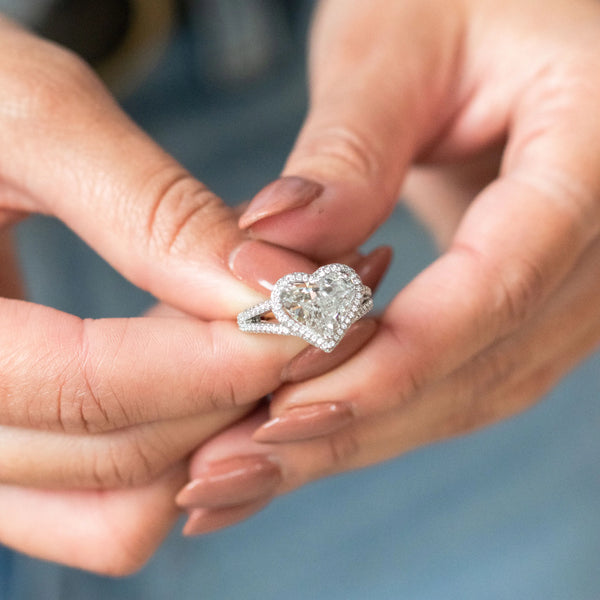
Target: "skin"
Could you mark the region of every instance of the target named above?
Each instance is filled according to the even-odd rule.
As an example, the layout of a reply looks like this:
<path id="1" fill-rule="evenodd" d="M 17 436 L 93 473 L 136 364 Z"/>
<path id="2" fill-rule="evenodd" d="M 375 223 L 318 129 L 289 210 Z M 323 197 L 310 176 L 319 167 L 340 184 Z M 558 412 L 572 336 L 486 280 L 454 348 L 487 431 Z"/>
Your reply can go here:
<path id="1" fill-rule="evenodd" d="M 264 395 L 281 384 L 280 372 L 305 345 L 295 338 L 249 336 L 237 331 L 235 314 L 265 297 L 242 282 L 228 269 L 228 256 L 247 236 L 237 229 L 235 214 L 128 120 L 89 68 L 68 51 L 36 38 L 5 19 L 0 21 L 0 146 L 3 150 L 0 169 L 0 357 L 0 542 L 30 555 L 104 573 L 123 575 L 142 566 L 180 515 L 173 498 L 184 481 L 189 453 L 207 438 L 247 413 Z M 86 320 L 23 300 L 6 228 L 31 212 L 53 215 L 66 223 L 127 278 L 174 308 L 159 307 L 143 318 Z M 313 265 L 289 252 L 270 249 L 270 255 L 285 272 Z"/>
<path id="2" fill-rule="evenodd" d="M 343 360 L 344 354 L 325 366 L 302 354 L 299 362 L 294 360 L 307 344 L 296 338 L 248 335 L 237 330 L 236 313 L 264 299 L 269 286 L 288 271 L 312 272 L 317 265 L 300 255 L 249 239 L 237 226 L 238 215 L 140 131 L 119 108 L 89 68 L 66 50 L 33 36 L 8 21 L 0 20 L 0 147 L 4 149 L 0 163 L 0 489 L 0 543 L 36 557 L 109 575 L 124 575 L 142 567 L 180 516 L 174 497 L 186 478 L 189 454 L 207 439 L 252 411 L 264 396 L 280 386 L 291 374 L 322 372 Z M 33 212 L 52 215 L 62 220 L 127 278 L 163 301 L 142 318 L 85 320 L 25 301 L 10 241 L 9 226 Z M 381 249 L 364 258 L 354 251 L 342 257 L 374 285 L 388 262 L 389 251 Z M 346 348 L 346 356 L 357 349 L 356 345 Z"/>
<path id="3" fill-rule="evenodd" d="M 208 442 L 192 459 L 190 479 L 210 471 L 212 461 L 263 453 L 281 466 L 282 480 L 270 496 L 287 492 L 314 479 L 381 461 L 430 443 L 466 433 L 527 409 L 600 343 L 600 117 L 600 5 L 594 0 L 454 0 L 375 0 L 366 4 L 329 0 L 321 2 L 314 25 L 311 50 L 311 110 L 284 172 L 322 183 L 325 194 L 307 206 L 263 218 L 252 225 L 252 235 L 325 259 L 359 245 L 387 216 L 401 191 L 438 240 L 441 256 L 396 296 L 383 314 L 379 332 L 364 349 L 340 367 L 308 382 L 285 386 L 276 393 L 268 415 L 266 408 Z M 331 433 L 308 441 L 262 444 L 252 441 L 252 434 L 266 419 L 287 414 L 293 408 L 322 402 L 351 403 L 355 421 Z M 198 503 L 192 510 L 193 529 L 201 532 L 215 508 Z"/>
<path id="4" fill-rule="evenodd" d="M 312 40 L 312 111 L 284 173 L 322 182 L 326 192 L 304 208 L 254 223 L 251 236 L 281 243 L 323 261 L 351 253 L 388 214 L 405 182 L 414 206 L 439 238 L 444 255 L 397 296 L 385 314 L 377 337 L 344 366 L 310 382 L 281 388 L 271 408 L 274 416 L 290 407 L 331 401 L 352 403 L 357 420 L 337 433 L 300 444 L 270 445 L 250 441 L 253 430 L 268 417 L 264 408 L 206 444 L 191 461 L 192 478 L 217 459 L 259 452 L 277 458 L 284 476 L 273 494 L 283 493 L 315 478 L 376 462 L 433 441 L 466 432 L 524 409 L 599 342 L 600 317 L 597 313 L 598 155 L 598 5 L 591 0 L 542 2 L 375 2 L 349 4 L 331 0 L 321 5 Z M 30 554 L 105 573 L 124 574 L 141 566 L 177 517 L 172 497 L 185 478 L 185 455 L 206 436 L 240 416 L 264 390 L 276 388 L 279 369 L 298 349 L 293 340 L 237 336 L 231 323 L 176 318 L 169 309 L 142 320 L 85 321 L 15 300 L 1 300 L 3 355 L 2 407 L 4 452 L 0 488 L 0 541 Z M 0 109 L 2 147 L 8 148 L 0 170 L 3 225 L 34 211 L 58 216 L 131 280 L 167 302 L 204 319 L 227 319 L 258 299 L 223 267 L 229 252 L 241 239 L 229 210 L 130 123 L 78 59 L 3 22 L 0 77 L 4 93 Z M 266 502 L 262 497 L 235 506 L 229 493 L 226 509 L 196 509 L 196 532 L 207 519 L 213 528 L 244 518 Z M 225 357 L 234 366 L 256 360 L 262 381 L 243 381 L 240 390 L 257 395 L 246 399 L 223 378 Z M 168 346 L 183 350 L 176 369 L 169 369 Z M 218 301 L 205 303 L 207 285 Z M 161 450 L 149 459 L 146 451 L 158 445 Z"/>

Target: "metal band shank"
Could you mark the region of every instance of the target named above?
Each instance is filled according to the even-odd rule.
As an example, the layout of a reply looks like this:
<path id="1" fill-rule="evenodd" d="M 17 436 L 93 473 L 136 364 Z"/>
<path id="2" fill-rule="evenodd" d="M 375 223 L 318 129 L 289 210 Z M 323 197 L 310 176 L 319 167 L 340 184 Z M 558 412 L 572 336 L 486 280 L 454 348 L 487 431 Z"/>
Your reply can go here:
<path id="1" fill-rule="evenodd" d="M 272 312 L 271 299 L 249 308 L 239 314 L 237 318 L 239 329 L 246 332 L 282 335 L 294 335 L 286 326 L 276 321 L 263 319 L 263 316 Z M 353 322 L 357 321 L 370 311 L 373 307 L 372 293 L 368 286 L 363 285 L 363 292 L 360 310 Z"/>

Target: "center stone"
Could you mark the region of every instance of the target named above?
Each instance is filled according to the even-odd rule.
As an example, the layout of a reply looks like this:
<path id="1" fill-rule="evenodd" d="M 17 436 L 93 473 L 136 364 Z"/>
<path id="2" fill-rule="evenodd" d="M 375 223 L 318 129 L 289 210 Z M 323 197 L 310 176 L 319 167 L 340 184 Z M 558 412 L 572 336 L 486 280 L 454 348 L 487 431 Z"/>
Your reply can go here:
<path id="1" fill-rule="evenodd" d="M 334 276 L 325 276 L 312 283 L 307 282 L 290 284 L 281 293 L 282 306 L 286 313 L 297 322 L 325 335 L 333 333 L 339 328 L 341 319 L 351 304 L 355 293 L 351 283 Z"/>

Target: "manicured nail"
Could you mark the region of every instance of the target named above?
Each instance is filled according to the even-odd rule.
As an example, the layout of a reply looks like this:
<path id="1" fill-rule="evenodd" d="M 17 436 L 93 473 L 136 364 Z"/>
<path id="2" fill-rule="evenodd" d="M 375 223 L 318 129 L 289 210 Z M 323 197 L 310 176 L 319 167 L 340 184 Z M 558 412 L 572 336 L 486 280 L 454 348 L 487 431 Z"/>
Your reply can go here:
<path id="1" fill-rule="evenodd" d="M 282 479 L 282 473 L 277 463 L 266 455 L 256 454 L 257 455 L 237 456 L 208 464 L 204 473 L 184 487 L 176 497 L 176 503 L 183 507 L 223 507 L 244 504 L 272 494 L 280 483 Z"/>
<path id="2" fill-rule="evenodd" d="M 229 268 L 234 275 L 252 288 L 262 292 L 270 292 L 278 279 L 291 272 L 313 272 L 315 268 L 314 264 L 297 253 L 260 241 L 250 240 L 244 242 L 234 249 L 229 258 Z"/>
<path id="3" fill-rule="evenodd" d="M 365 285 L 369 286 L 374 293 L 388 269 L 392 258 L 393 252 L 390 246 L 381 246 L 376 248 L 360 260 L 354 267 Z"/>
<path id="4" fill-rule="evenodd" d="M 361 349 L 376 332 L 378 325 L 375 319 L 363 318 L 350 328 L 340 343 L 332 353 L 326 353 L 313 346 L 307 347 L 294 357 L 283 370 L 281 374 L 281 382 L 299 382 L 313 378 L 331 370 L 344 362 Z"/>
<path id="5" fill-rule="evenodd" d="M 239 506 L 235 506 L 219 509 L 196 509 L 192 510 L 182 532 L 186 536 L 191 536 L 207 534 L 232 525 L 248 518 L 268 505 L 273 497 L 267 497 L 251 503 Z"/>
<path id="6" fill-rule="evenodd" d="M 350 404 L 343 402 L 330 403 L 325 402 L 289 409 L 284 414 L 269 421 L 256 430 L 253 435 L 253 440 L 258 442 L 273 443 L 280 443 L 306 440 L 332 433 L 349 424 L 355 418 Z"/>
<path id="7" fill-rule="evenodd" d="M 246 229 L 262 219 L 288 211 L 306 206 L 320 196 L 324 189 L 323 184 L 296 176 L 285 176 L 276 180 L 265 187 L 256 195 L 240 218 L 238 224 L 241 229 Z"/>

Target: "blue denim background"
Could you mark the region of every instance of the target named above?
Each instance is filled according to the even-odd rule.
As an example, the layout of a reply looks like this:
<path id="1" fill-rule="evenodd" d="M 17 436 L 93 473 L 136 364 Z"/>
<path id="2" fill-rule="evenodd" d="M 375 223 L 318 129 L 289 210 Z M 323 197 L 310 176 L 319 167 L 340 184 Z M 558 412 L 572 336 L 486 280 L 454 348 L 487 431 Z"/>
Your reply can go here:
<path id="1" fill-rule="evenodd" d="M 185 540 L 175 530 L 148 566 L 135 576 L 116 581 L 30 559 L 0 548 L 0 600 L 133 599 L 328 599 L 490 600 L 495 599 L 594 600 L 600 597 L 600 474 L 598 465 L 600 454 L 600 356 L 596 355 L 571 375 L 540 404 L 528 413 L 469 437 L 433 446 L 367 470 L 318 482 L 277 501 L 259 515 L 234 528 L 197 539 Z M 302 60 L 292 57 L 268 77 L 243 90 L 215 91 L 203 85 L 190 58 L 189 40 L 180 35 L 150 80 L 125 105 L 142 126 L 191 170 L 232 203 L 248 198 L 278 172 L 306 109 Z M 50 219 L 34 218 L 19 227 L 19 243 L 31 298 L 84 316 L 133 316 L 150 304 L 151 299 L 128 284 L 61 225 Z M 390 243 L 396 248 L 396 260 L 377 298 L 380 306 L 435 256 L 426 234 L 400 208 L 369 244 Z"/>

